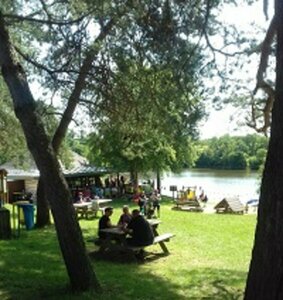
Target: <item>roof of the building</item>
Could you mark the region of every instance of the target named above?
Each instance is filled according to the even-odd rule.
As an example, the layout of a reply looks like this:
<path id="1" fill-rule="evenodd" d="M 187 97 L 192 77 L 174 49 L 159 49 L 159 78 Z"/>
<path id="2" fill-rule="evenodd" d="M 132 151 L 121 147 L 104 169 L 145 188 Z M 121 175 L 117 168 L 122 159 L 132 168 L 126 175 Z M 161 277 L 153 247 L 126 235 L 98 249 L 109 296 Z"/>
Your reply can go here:
<path id="1" fill-rule="evenodd" d="M 244 210 L 244 206 L 243 205 L 239 199 L 238 197 L 226 197 L 217 204 L 214 208 L 216 209 L 223 208 L 228 205 L 230 209 L 234 212 L 239 212 Z"/>
<path id="2" fill-rule="evenodd" d="M 83 165 L 76 167 L 69 170 L 64 170 L 64 172 L 63 172 L 66 177 L 71 177 L 86 176 L 92 174 L 104 174 L 108 172 L 107 169 L 103 168 L 101 168 L 91 165 Z"/>
<path id="3" fill-rule="evenodd" d="M 62 166 L 63 172 L 66 177 L 75 177 L 104 174 L 110 171 L 106 169 L 97 167 L 88 163 L 87 159 L 75 153 L 72 158 L 74 158 L 71 169 L 67 169 Z M 31 179 L 31 178 L 35 179 L 39 178 L 39 171 L 33 162 L 30 163 L 30 167 L 28 169 L 24 169 L 20 167 L 15 166 L 12 162 L 8 162 L 0 166 L 0 169 L 4 169 L 8 172 L 7 176 L 8 180 L 18 180 Z"/>
<path id="4" fill-rule="evenodd" d="M 6 163 L 1 165 L 0 168 L 1 169 L 5 169 L 7 172 L 7 178 L 11 180 L 23 180 L 29 178 L 37 178 L 39 177 L 39 173 L 38 169 L 34 166 L 30 166 L 30 168 L 29 169 L 25 169 L 17 167 L 11 162 L 6 162 Z"/>

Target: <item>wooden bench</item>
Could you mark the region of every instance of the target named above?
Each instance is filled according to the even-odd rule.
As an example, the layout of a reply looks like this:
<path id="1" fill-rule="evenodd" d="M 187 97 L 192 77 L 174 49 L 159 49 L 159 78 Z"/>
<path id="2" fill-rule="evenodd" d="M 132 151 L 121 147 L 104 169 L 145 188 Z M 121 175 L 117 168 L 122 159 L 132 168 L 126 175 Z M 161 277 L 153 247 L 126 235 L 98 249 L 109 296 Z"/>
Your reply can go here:
<path id="1" fill-rule="evenodd" d="M 153 244 L 157 244 L 158 243 L 166 241 L 165 242 L 171 241 L 170 240 L 170 238 L 174 237 L 174 234 L 170 233 L 164 233 L 166 234 L 159 235 L 154 238 Z"/>
<path id="2" fill-rule="evenodd" d="M 110 202 L 112 202 L 112 199 L 96 199 L 91 201 L 91 205 L 88 209 L 86 213 L 86 217 L 92 216 L 97 217 L 97 213 L 100 212 L 101 212 L 101 215 L 103 215 L 105 209 Z"/>
<path id="3" fill-rule="evenodd" d="M 171 233 L 164 233 L 166 234 L 162 234 L 155 237 L 153 243 L 149 245 L 145 246 L 127 246 L 127 249 L 132 250 L 130 251 L 136 252 L 136 253 L 141 251 L 142 250 L 146 247 L 154 245 L 158 243 L 161 247 L 164 253 L 168 254 L 169 252 L 164 242 L 167 242 L 171 240 L 169 239 L 175 236 L 175 235 Z"/>
<path id="4" fill-rule="evenodd" d="M 171 208 L 174 210 L 188 211 L 197 212 L 201 212 L 204 210 L 199 202 L 200 201 L 194 200 L 189 200 L 185 201 L 175 201 L 175 204 L 177 204 L 173 207 Z"/>

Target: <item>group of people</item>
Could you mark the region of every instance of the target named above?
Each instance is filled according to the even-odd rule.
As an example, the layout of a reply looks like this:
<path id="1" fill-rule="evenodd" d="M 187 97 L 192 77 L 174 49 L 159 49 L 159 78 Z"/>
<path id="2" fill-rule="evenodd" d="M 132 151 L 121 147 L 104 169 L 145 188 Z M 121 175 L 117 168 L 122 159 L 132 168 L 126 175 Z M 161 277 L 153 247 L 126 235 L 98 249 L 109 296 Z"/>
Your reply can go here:
<path id="1" fill-rule="evenodd" d="M 129 237 L 126 240 L 127 244 L 131 246 L 146 246 L 152 244 L 154 239 L 154 235 L 151 227 L 147 220 L 141 215 L 139 209 L 134 209 L 131 214 L 128 206 L 124 206 L 122 215 L 120 217 L 117 225 L 113 225 L 110 218 L 113 213 L 113 208 L 109 207 L 105 208 L 103 216 L 99 219 L 98 235 L 100 240 L 106 239 L 107 235 L 105 232 L 101 231 L 103 229 L 115 227 L 118 227 L 131 237 Z"/>
<path id="2" fill-rule="evenodd" d="M 157 189 L 155 192 L 154 190 L 148 198 L 144 192 L 143 192 L 140 194 L 134 196 L 134 201 L 138 204 L 141 215 L 142 214 L 148 218 L 150 219 L 151 218 L 154 216 L 155 216 L 155 212 L 157 213 L 157 217 L 160 217 L 160 205 L 161 197 Z"/>
<path id="3" fill-rule="evenodd" d="M 117 177 L 109 176 L 104 179 L 104 184 L 101 176 L 95 176 L 93 180 L 88 180 L 84 186 L 80 186 L 72 187 L 72 191 L 73 201 L 76 202 L 90 201 L 91 199 L 107 197 L 114 197 L 125 194 L 125 180 L 124 176 Z"/>

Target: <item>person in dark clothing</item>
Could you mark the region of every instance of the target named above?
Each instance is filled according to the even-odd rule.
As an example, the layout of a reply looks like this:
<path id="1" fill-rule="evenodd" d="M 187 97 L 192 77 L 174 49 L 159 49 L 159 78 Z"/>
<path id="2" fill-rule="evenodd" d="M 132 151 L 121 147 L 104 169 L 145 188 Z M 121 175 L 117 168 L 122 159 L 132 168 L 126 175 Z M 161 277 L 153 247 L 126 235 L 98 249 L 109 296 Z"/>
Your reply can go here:
<path id="1" fill-rule="evenodd" d="M 146 214 L 147 198 L 144 193 L 145 192 L 142 192 L 138 200 L 138 204 L 140 208 L 140 212 L 145 215 L 146 215 Z"/>
<path id="2" fill-rule="evenodd" d="M 111 216 L 113 212 L 113 208 L 111 207 L 106 207 L 104 211 L 104 215 L 100 218 L 99 222 L 98 231 L 98 235 L 100 239 L 105 239 L 106 237 L 106 233 L 99 231 L 102 229 L 110 228 L 113 227 L 111 223 L 110 216 Z"/>
<path id="3" fill-rule="evenodd" d="M 140 212 L 137 208 L 132 211 L 132 219 L 128 225 L 124 230 L 132 236 L 131 238 L 127 238 L 127 243 L 132 246 L 146 246 L 152 244 L 154 239 L 154 235 L 151 227 L 147 220 L 142 216 L 141 217 Z"/>

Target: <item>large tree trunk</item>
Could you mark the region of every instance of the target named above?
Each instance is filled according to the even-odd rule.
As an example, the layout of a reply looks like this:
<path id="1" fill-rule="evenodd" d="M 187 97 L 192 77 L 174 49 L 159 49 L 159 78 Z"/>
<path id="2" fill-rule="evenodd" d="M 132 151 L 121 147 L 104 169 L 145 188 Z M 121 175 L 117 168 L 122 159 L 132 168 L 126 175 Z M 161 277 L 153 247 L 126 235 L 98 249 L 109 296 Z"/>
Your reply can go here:
<path id="1" fill-rule="evenodd" d="M 255 240 L 245 294 L 245 299 L 264 300 L 283 299 L 283 153 L 283 76 L 283 0 L 277 0 L 275 10 L 277 26 L 277 50 L 276 57 L 277 61 L 276 68 L 276 93 L 272 116 L 271 134 L 267 158 L 261 186 L 260 201 L 258 215 L 258 220 L 256 229 Z"/>
<path id="2" fill-rule="evenodd" d="M 36 105 L 28 86 L 23 70 L 20 65 L 16 63 L 12 53 L 12 48 L 10 44 L 9 36 L 0 10 L 0 64 L 3 76 L 9 88 L 13 101 L 15 112 L 22 125 L 28 147 L 32 154 L 42 177 L 47 195 L 50 203 L 59 242 L 70 280 L 72 288 L 77 291 L 82 291 L 91 288 L 99 290 L 100 287 L 86 252 L 81 230 L 75 215 L 74 209 L 70 201 L 70 193 L 66 182 L 61 170 L 55 153 L 41 123 L 36 110 Z"/>
<path id="3" fill-rule="evenodd" d="M 156 172 L 157 187 L 157 188 L 161 194 L 161 181 L 160 172 L 159 168 Z"/>
<path id="4" fill-rule="evenodd" d="M 46 197 L 44 196 L 46 195 L 42 178 L 40 177 L 38 182 L 37 191 L 37 207 L 36 222 L 36 226 L 40 228 L 44 227 L 44 226 L 52 224 L 51 223 L 49 209 L 49 204 Z"/>

